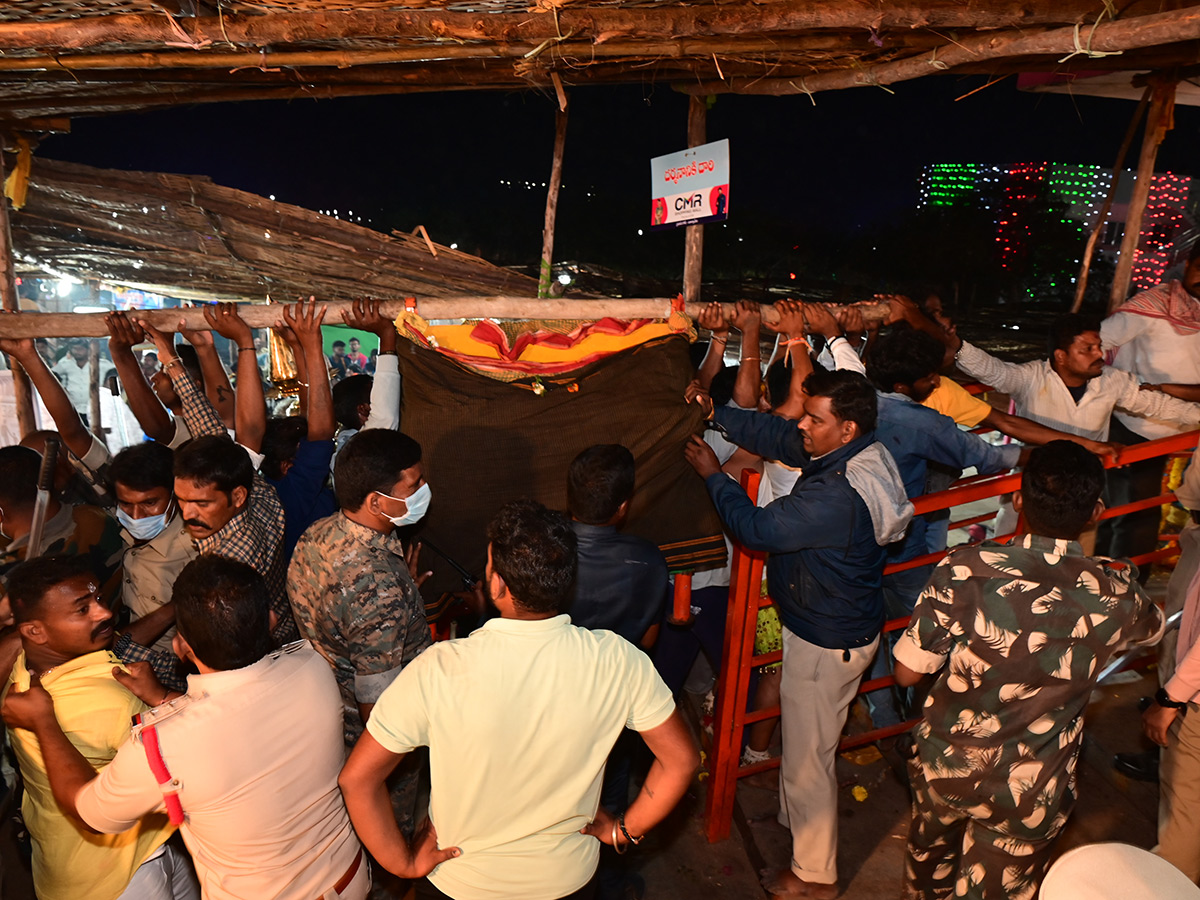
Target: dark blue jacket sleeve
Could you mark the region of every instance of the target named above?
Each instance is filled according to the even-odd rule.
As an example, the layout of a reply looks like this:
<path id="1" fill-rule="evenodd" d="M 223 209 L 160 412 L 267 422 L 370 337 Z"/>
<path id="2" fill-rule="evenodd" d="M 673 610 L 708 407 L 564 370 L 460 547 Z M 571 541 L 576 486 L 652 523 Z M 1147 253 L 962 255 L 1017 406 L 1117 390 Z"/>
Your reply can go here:
<path id="1" fill-rule="evenodd" d="M 722 407 L 714 410 L 713 419 L 726 431 L 730 440 L 743 448 L 766 458 L 777 460 L 789 466 L 800 467 L 809 463 L 809 457 L 803 447 L 802 437 L 795 421 L 766 413 L 729 407 Z"/>
<path id="2" fill-rule="evenodd" d="M 708 477 L 706 485 L 722 520 L 733 537 L 747 549 L 777 553 L 842 546 L 855 517 L 850 498 L 832 487 L 820 491 L 818 484 L 800 494 L 793 494 L 777 499 L 765 507 L 758 507 L 738 484 L 722 472 Z"/>
<path id="3" fill-rule="evenodd" d="M 969 432 L 962 431 L 952 419 L 930 410 L 934 415 L 922 416 L 917 431 L 925 437 L 926 458 L 961 469 L 975 467 L 980 474 L 991 474 L 1007 471 L 1016 466 L 1020 453 L 1019 445 L 996 446 Z"/>

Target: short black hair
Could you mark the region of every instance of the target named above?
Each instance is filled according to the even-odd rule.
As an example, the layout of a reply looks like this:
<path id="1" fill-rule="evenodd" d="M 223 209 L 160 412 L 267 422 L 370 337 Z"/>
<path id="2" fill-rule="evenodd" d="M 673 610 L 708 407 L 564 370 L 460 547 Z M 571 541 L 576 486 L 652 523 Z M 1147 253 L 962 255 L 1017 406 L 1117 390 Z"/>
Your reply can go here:
<path id="1" fill-rule="evenodd" d="M 90 567 L 88 557 L 61 554 L 39 557 L 19 563 L 8 573 L 7 590 L 16 623 L 21 624 L 37 617 L 41 603 L 47 592 L 54 587 L 79 576 L 96 576 Z"/>
<path id="2" fill-rule="evenodd" d="M 205 381 L 196 350 L 192 345 L 180 343 L 172 346 L 176 356 L 196 384 L 202 388 L 205 386 Z"/>
<path id="3" fill-rule="evenodd" d="M 1187 254 L 1186 261 L 1189 265 L 1199 259 L 1200 259 L 1200 239 L 1197 239 L 1190 247 Z"/>
<path id="4" fill-rule="evenodd" d="M 723 365 L 715 374 L 709 386 L 709 394 L 715 408 L 719 408 L 728 404 L 732 397 L 739 367 Z"/>
<path id="5" fill-rule="evenodd" d="M 619 444 L 598 444 L 585 449 L 574 458 L 568 469 L 567 488 L 568 511 L 576 519 L 590 525 L 605 525 L 613 519 L 621 505 L 633 497 L 635 482 L 635 463 L 633 455 L 629 449 Z"/>
<path id="6" fill-rule="evenodd" d="M 175 604 L 178 630 L 196 655 L 206 666 L 223 671 L 243 668 L 262 659 L 274 646 L 270 633 L 270 600 L 268 588 L 261 574 L 245 563 L 217 555 L 204 555 L 193 560 L 182 570 L 174 583 L 172 598 Z"/>
<path id="7" fill-rule="evenodd" d="M 788 360 L 781 358 L 775 361 L 768 367 L 765 378 L 766 392 L 768 401 L 772 409 L 779 407 L 787 398 L 790 390 L 793 367 Z"/>
<path id="8" fill-rule="evenodd" d="M 491 548 L 493 569 L 504 581 L 516 604 L 528 612 L 557 614 L 565 610 L 573 597 L 577 566 L 577 538 L 566 517 L 532 500 L 515 500 L 505 505 L 488 525 L 487 535 Z"/>
<path id="9" fill-rule="evenodd" d="M 112 459 L 107 472 L 109 487 L 115 491 L 116 484 L 120 484 L 137 491 L 145 491 L 163 487 L 173 491 L 174 466 L 174 452 L 164 444 L 153 441 L 146 441 L 129 447 L 121 451 Z"/>
<path id="10" fill-rule="evenodd" d="M 1101 319 L 1094 315 L 1079 313 L 1068 313 L 1054 319 L 1049 328 L 1047 349 L 1049 359 L 1053 363 L 1055 351 L 1059 350 L 1068 351 L 1078 336 L 1089 331 L 1099 333 L 1101 328 Z"/>
<path id="11" fill-rule="evenodd" d="M 264 456 L 261 471 L 265 477 L 276 480 L 283 477 L 282 465 L 295 459 L 301 443 L 307 435 L 308 427 L 307 419 L 302 416 L 282 417 L 276 416 L 268 419 L 262 442 L 261 451 Z"/>
<path id="12" fill-rule="evenodd" d="M 346 346 L 345 342 L 341 340 L 336 340 L 331 344 L 331 348 L 344 347 Z"/>
<path id="13" fill-rule="evenodd" d="M 358 414 L 358 406 L 369 403 L 374 379 L 370 376 L 356 374 L 341 381 L 332 388 L 332 398 L 335 418 L 344 429 L 359 429 L 361 425 Z"/>
<path id="14" fill-rule="evenodd" d="M 1076 539 L 1089 522 L 1105 485 L 1104 468 L 1099 458 L 1076 443 L 1065 440 L 1055 440 L 1033 450 L 1024 469 L 1021 482 L 1022 510 L 1030 531 L 1054 538 Z"/>
<path id="15" fill-rule="evenodd" d="M 878 389 L 886 393 L 894 392 L 898 384 L 909 388 L 917 381 L 936 373 L 942 366 L 945 355 L 945 346 L 933 336 L 902 324 L 898 327 L 894 326 L 887 334 L 878 337 L 868 354 L 866 364 L 868 376 Z"/>
<path id="16" fill-rule="evenodd" d="M 403 471 L 416 465 L 421 459 L 421 445 L 404 433 L 387 429 L 369 429 L 358 432 L 345 444 L 336 457 L 334 472 L 335 495 L 341 509 L 353 511 L 360 509 L 370 494 L 376 491 L 389 492 L 400 478 Z"/>
<path id="17" fill-rule="evenodd" d="M 347 339 L 351 342 L 357 342 L 361 344 L 360 338 L 356 335 L 352 335 Z"/>
<path id="18" fill-rule="evenodd" d="M 804 379 L 803 387 L 809 397 L 829 397 L 833 414 L 841 420 L 855 422 L 858 426 L 861 435 L 875 430 L 877 418 L 877 393 L 869 381 L 859 373 L 847 370 L 834 370 L 816 369 Z"/>
<path id="19" fill-rule="evenodd" d="M 173 476 L 202 485 L 212 484 L 220 491 L 229 496 L 236 487 L 244 487 L 248 492 L 252 488 L 254 469 L 247 451 L 226 435 L 206 435 L 191 440 L 174 454 Z"/>
<path id="20" fill-rule="evenodd" d="M 36 499 L 38 478 L 43 457 L 35 450 L 17 445 L 0 448 L 0 507 L 12 511 L 32 507 Z"/>

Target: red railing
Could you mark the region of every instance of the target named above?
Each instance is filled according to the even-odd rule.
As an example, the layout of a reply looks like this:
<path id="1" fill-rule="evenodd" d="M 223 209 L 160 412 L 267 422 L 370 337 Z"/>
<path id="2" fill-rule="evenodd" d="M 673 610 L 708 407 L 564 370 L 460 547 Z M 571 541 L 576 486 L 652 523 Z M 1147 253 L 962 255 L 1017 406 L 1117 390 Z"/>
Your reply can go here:
<path id="1" fill-rule="evenodd" d="M 730 593 L 721 668 L 716 689 L 712 739 L 708 758 L 709 781 L 706 804 L 706 832 L 709 842 L 721 841 L 729 835 L 737 779 L 779 766 L 778 757 L 745 767 L 739 767 L 744 730 L 750 724 L 779 716 L 779 706 L 747 712 L 750 677 L 754 668 L 780 662 L 782 651 L 755 656 L 753 652 L 758 610 L 773 601 L 760 595 L 765 554 L 748 551 L 735 543 L 731 569 Z M 950 508 L 1012 492 L 1020 487 L 1020 472 L 996 476 L 976 476 L 961 480 L 949 489 L 913 499 L 916 515 Z M 1107 469 L 1153 458 L 1176 455 L 1195 448 L 1199 432 L 1191 432 L 1123 448 L 1115 459 L 1105 459 Z M 843 738 L 839 750 L 849 749 L 909 731 L 915 720 Z M 1165 494 L 1105 510 L 1102 520 L 1174 501 L 1174 493 Z M 940 561 L 949 551 L 940 551 L 884 568 L 885 575 Z M 1170 546 L 1133 558 L 1135 564 L 1142 565 L 1166 559 L 1177 553 L 1176 547 Z M 745 469 L 740 483 L 751 497 L 757 497 L 760 474 Z M 894 684 L 892 676 L 861 682 L 859 694 Z M 908 617 L 886 621 L 884 632 L 906 629 Z M 994 517 L 993 513 L 956 522 L 956 528 Z M 992 539 L 1007 540 L 1011 534 Z M 886 644 L 881 643 L 881 652 L 886 652 Z"/>

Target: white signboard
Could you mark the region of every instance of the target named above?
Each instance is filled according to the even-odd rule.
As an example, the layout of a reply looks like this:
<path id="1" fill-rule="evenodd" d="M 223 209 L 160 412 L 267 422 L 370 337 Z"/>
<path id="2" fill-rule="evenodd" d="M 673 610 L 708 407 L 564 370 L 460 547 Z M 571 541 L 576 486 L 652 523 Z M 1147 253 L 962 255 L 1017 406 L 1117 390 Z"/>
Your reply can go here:
<path id="1" fill-rule="evenodd" d="M 728 215 L 729 193 L 729 141 L 723 140 L 651 159 L 652 200 L 651 229 L 658 230 L 725 220 Z"/>

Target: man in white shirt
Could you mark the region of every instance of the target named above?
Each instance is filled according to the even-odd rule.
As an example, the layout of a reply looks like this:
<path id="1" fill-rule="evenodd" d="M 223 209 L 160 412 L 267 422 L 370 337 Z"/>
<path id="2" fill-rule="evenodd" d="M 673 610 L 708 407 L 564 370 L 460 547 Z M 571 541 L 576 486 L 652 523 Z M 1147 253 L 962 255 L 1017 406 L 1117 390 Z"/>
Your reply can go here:
<path id="1" fill-rule="evenodd" d="M 341 697 L 327 663 L 305 642 L 271 652 L 269 595 L 263 577 L 242 562 L 208 555 L 186 566 L 174 588 L 178 622 L 175 652 L 195 664 L 200 674 L 190 676 L 187 695 L 168 694 L 168 699 L 144 714 L 111 763 L 98 774 L 61 732 L 49 694 L 36 685 L 8 699 L 4 711 L 10 722 L 33 731 L 41 747 L 53 794 L 60 808 L 101 834 L 121 834 L 154 811 L 166 808 L 178 822 L 199 876 L 204 900 L 309 900 L 335 897 L 364 900 L 370 887 L 367 867 L 338 789 L 337 777 L 343 758 Z"/>
<path id="2" fill-rule="evenodd" d="M 1200 384 L 1200 241 L 1191 248 L 1182 278 L 1171 280 L 1131 297 L 1102 323 L 1100 333 L 1112 367 L 1129 372 L 1145 383 Z M 1112 556 L 1130 557 L 1153 550 L 1157 542 L 1160 508 L 1154 507 L 1102 522 L 1097 537 L 1097 551 Z M 1107 496 L 1110 505 L 1122 504 L 1159 494 L 1165 460 L 1159 456 L 1109 472 Z M 1112 439 L 1124 444 L 1134 444 L 1191 430 L 1196 425 L 1158 416 L 1138 417 L 1121 410 L 1114 413 Z"/>
<path id="3" fill-rule="evenodd" d="M 602 842 L 623 850 L 636 843 L 678 803 L 699 761 L 696 746 L 666 687 L 643 652 L 612 632 L 578 629 L 560 612 L 572 599 L 577 557 L 575 535 L 566 517 L 529 500 L 507 504 L 488 527 L 487 586 L 500 615 L 466 638 L 435 644 L 406 666 L 380 698 L 339 779 L 356 831 L 379 864 L 401 877 L 430 877 L 417 895 L 473 900 L 551 900 L 589 896 Z M 635 801 L 617 820 L 598 805 L 604 762 L 624 727 L 639 731 L 656 758 Z M 431 778 L 430 821 L 409 844 L 398 829 L 383 781 L 404 756 L 419 746 L 429 746 Z"/>
<path id="4" fill-rule="evenodd" d="M 73 407 L 87 425 L 91 393 L 90 388 L 89 343 L 83 339 L 72 339 L 68 345 L 68 352 L 51 370 L 62 384 L 67 393 Z"/>

